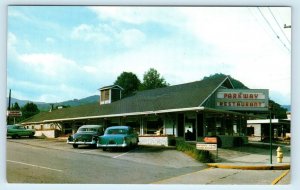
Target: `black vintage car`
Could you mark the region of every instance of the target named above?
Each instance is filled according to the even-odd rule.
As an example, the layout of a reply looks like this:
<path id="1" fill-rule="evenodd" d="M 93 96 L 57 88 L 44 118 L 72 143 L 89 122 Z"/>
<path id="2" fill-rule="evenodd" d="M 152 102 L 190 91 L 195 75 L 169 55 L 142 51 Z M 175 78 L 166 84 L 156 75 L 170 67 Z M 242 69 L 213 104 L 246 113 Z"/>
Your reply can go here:
<path id="1" fill-rule="evenodd" d="M 82 125 L 74 135 L 69 136 L 67 142 L 68 144 L 72 144 L 74 148 L 78 148 L 78 145 L 90 145 L 96 148 L 98 137 L 104 134 L 104 130 L 103 126 L 99 125 Z"/>

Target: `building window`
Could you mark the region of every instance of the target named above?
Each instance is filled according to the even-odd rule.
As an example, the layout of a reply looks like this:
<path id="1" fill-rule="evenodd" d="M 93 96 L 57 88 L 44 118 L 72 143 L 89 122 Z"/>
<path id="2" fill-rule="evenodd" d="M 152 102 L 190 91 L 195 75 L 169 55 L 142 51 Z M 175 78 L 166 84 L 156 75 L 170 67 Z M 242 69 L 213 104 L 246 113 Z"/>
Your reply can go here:
<path id="1" fill-rule="evenodd" d="M 163 128 L 164 124 L 162 119 L 160 118 L 153 120 L 148 120 L 147 123 L 147 127 L 146 134 L 158 134 L 155 132 L 157 132 Z"/>
<path id="2" fill-rule="evenodd" d="M 101 101 L 105 101 L 109 100 L 109 90 L 108 89 L 106 90 L 102 90 L 101 93 Z"/>

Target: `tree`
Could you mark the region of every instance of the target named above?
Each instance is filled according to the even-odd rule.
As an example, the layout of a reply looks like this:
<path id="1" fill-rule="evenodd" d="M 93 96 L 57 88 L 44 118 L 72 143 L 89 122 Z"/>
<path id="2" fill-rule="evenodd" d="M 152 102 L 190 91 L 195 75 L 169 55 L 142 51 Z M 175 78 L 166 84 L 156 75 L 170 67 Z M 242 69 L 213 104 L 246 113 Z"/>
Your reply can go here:
<path id="1" fill-rule="evenodd" d="M 40 112 L 36 104 L 32 103 L 33 102 L 29 102 L 25 104 L 24 107 L 21 108 L 22 114 L 22 119 L 25 119 L 30 117 L 34 115 L 39 113 Z"/>
<path id="2" fill-rule="evenodd" d="M 287 113 L 286 115 L 287 109 L 284 108 L 280 105 L 272 100 L 269 100 L 269 105 L 271 108 L 271 115 L 273 119 L 274 117 L 278 119 L 286 119 L 287 117 Z"/>
<path id="3" fill-rule="evenodd" d="M 216 73 L 212 75 L 211 75 L 207 77 L 207 76 L 202 79 L 212 79 L 217 78 L 221 76 L 224 77 L 228 76 L 231 82 L 234 87 L 234 88 L 239 89 L 250 89 L 241 82 L 240 81 L 233 78 L 229 75 L 229 76 L 222 73 Z"/>
<path id="4" fill-rule="evenodd" d="M 11 109 L 12 110 L 16 110 L 16 111 L 20 110 L 19 104 L 16 102 L 15 102 Z"/>
<path id="5" fill-rule="evenodd" d="M 143 78 L 143 82 L 140 87 L 140 90 L 145 90 L 159 88 L 169 86 L 169 85 L 165 80 L 163 77 L 161 77 L 157 70 L 153 69 L 155 68 L 150 68 L 146 73 L 145 71 Z"/>
<path id="6" fill-rule="evenodd" d="M 117 85 L 121 86 L 124 90 L 123 92 L 122 90 L 122 97 L 126 97 L 131 95 L 136 91 L 138 90 L 141 83 L 137 76 L 134 73 L 130 72 L 122 72 L 118 77 L 114 84 Z"/>

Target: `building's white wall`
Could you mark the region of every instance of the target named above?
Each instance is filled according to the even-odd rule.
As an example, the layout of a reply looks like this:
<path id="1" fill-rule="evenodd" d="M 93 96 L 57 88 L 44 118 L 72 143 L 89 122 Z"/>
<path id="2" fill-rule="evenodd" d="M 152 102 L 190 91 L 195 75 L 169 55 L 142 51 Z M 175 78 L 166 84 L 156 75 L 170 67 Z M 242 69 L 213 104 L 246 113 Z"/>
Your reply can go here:
<path id="1" fill-rule="evenodd" d="M 259 136 L 260 138 L 261 134 L 261 124 L 260 124 L 251 125 L 254 127 L 254 136 Z"/>
<path id="2" fill-rule="evenodd" d="M 54 138 L 58 137 L 57 136 L 56 130 L 38 130 L 40 131 L 36 131 L 35 136 L 40 137 Z"/>
<path id="3" fill-rule="evenodd" d="M 61 124 L 57 123 L 49 123 L 45 124 L 35 124 L 25 125 L 26 128 L 31 129 L 36 129 L 35 136 L 39 137 L 56 138 L 58 135 L 59 131 L 61 131 L 63 126 Z"/>
<path id="4" fill-rule="evenodd" d="M 139 139 L 139 145 L 146 145 L 163 146 L 168 146 L 172 145 L 171 141 L 175 139 L 174 138 L 173 136 L 140 136 Z"/>

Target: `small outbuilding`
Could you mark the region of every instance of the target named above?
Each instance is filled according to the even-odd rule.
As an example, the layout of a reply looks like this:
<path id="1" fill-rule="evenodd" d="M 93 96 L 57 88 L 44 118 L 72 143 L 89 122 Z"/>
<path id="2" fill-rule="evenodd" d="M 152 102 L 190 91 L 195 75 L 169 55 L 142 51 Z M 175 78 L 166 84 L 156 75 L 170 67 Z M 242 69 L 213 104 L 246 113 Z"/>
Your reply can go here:
<path id="1" fill-rule="evenodd" d="M 280 140 L 285 140 L 286 138 L 290 138 L 290 120 L 286 119 L 259 119 L 257 120 L 248 120 L 247 123 L 247 129 L 250 142 L 251 141 L 268 141 L 269 143 L 270 137 L 270 125 L 272 126 L 271 130 L 272 138 Z"/>

